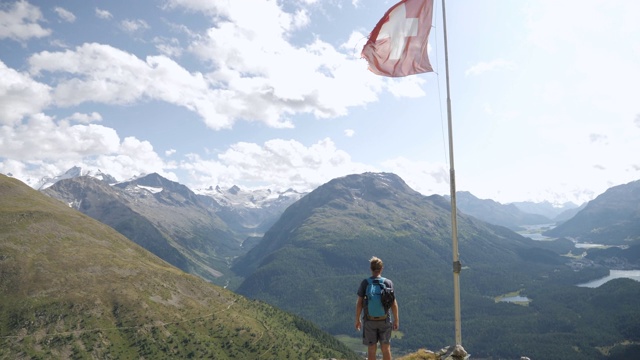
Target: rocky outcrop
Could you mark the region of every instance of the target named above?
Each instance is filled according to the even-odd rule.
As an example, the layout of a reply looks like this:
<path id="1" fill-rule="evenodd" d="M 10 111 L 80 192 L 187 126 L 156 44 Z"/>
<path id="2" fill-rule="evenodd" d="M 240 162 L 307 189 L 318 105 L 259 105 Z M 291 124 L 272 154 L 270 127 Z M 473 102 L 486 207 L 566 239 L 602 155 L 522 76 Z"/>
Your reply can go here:
<path id="1" fill-rule="evenodd" d="M 399 360 L 466 360 L 470 358 L 470 356 L 461 345 L 457 345 L 453 346 L 450 346 L 443 348 L 436 352 L 426 349 L 420 349 L 415 353 L 407 355 L 398 359 Z"/>

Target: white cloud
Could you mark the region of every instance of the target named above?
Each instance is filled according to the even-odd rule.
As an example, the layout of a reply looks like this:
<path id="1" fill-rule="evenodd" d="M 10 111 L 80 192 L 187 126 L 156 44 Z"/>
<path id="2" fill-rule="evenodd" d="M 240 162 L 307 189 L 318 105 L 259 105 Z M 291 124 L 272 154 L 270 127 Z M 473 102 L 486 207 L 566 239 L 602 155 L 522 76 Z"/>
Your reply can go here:
<path id="1" fill-rule="evenodd" d="M 157 50 L 161 53 L 169 57 L 174 58 L 180 57 L 183 53 L 183 49 L 180 45 L 179 39 L 174 38 L 154 37 L 153 42 L 155 45 Z"/>
<path id="2" fill-rule="evenodd" d="M 157 172 L 170 179 L 177 180 L 177 176 L 166 169 L 172 167 L 171 163 L 164 163 L 149 142 L 139 140 L 133 137 L 128 137 L 121 141 L 114 129 L 96 124 L 84 124 L 70 125 L 69 120 L 84 122 L 101 120 L 100 114 L 94 112 L 90 114 L 76 113 L 60 122 L 42 113 L 31 116 L 26 122 L 0 127 L 0 170 L 6 173 L 11 172 L 15 176 L 33 185 L 41 178 L 47 176 L 56 176 L 75 166 L 80 166 L 89 170 L 101 170 L 121 180 L 127 179 L 139 174 Z"/>
<path id="3" fill-rule="evenodd" d="M 102 117 L 99 113 L 95 112 L 93 112 L 89 114 L 80 113 L 76 112 L 70 116 L 64 119 L 64 120 L 69 121 L 75 121 L 75 122 L 88 124 L 89 123 L 102 121 Z"/>
<path id="4" fill-rule="evenodd" d="M 237 120 L 262 122 L 273 128 L 294 128 L 292 120 L 297 114 L 311 114 L 318 118 L 340 117 L 347 114 L 349 107 L 362 106 L 377 99 L 377 94 L 386 88 L 396 96 L 420 96 L 425 95 L 420 86 L 424 81 L 417 77 L 393 80 L 373 76 L 367 71 L 365 62 L 354 52 L 347 54 L 318 39 L 302 47 L 297 47 L 285 41 L 289 34 L 300 26 L 306 26 L 308 13 L 298 11 L 297 15 L 284 12 L 276 2 L 255 2 L 256 11 L 247 12 L 244 5 L 235 2 L 221 3 L 174 1 L 169 6 L 179 5 L 211 12 L 229 18 L 199 37 L 194 37 L 189 49 L 205 61 L 211 62 L 216 70 L 211 73 L 190 72 L 166 56 L 149 56 L 144 59 L 108 45 L 89 43 L 61 52 L 44 51 L 33 55 L 28 60 L 32 76 L 37 77 L 46 73 L 54 87 L 52 93 L 55 105 L 62 107 L 74 106 L 87 102 L 124 105 L 147 100 L 160 100 L 183 107 L 200 115 L 207 126 L 213 129 L 230 129 Z M 158 49 L 169 56 L 180 57 L 181 49 L 177 39 L 156 38 Z M 144 21 L 126 20 L 123 26 L 132 31 L 149 27 Z M 255 45 L 268 42 L 268 47 Z M 278 21 L 266 21 L 268 17 Z"/>
<path id="5" fill-rule="evenodd" d="M 76 105 L 86 101 L 93 101 L 114 104 L 124 104 L 132 102 L 143 96 L 150 79 L 145 80 L 145 76 L 153 70 L 150 66 L 133 55 L 124 52 L 107 45 L 91 44 L 86 44 L 81 46 L 74 51 L 52 52 L 47 51 L 32 55 L 29 60 L 31 74 L 38 76 L 45 70 L 53 74 L 61 73 L 60 80 L 54 89 L 54 97 L 57 104 L 63 106 Z"/>
<path id="6" fill-rule="evenodd" d="M 214 83 L 234 95 L 230 108 L 237 118 L 262 121 L 273 127 L 293 127 L 288 117 L 301 113 L 310 113 L 319 118 L 335 117 L 346 115 L 349 107 L 360 106 L 377 99 L 377 95 L 385 86 L 383 79 L 372 76 L 366 69 L 366 62 L 359 57 L 351 43 L 358 37 L 352 36 L 341 50 L 349 49 L 346 54 L 318 38 L 303 46 L 294 46 L 286 40 L 301 24 L 296 25 L 292 15 L 283 11 L 276 2 L 256 2 L 251 5 L 256 11 L 246 12 L 244 3 L 237 2 L 221 3 L 197 3 L 182 1 L 172 1 L 173 5 L 182 5 L 216 14 L 218 18 L 226 18 L 192 41 L 189 49 L 201 59 L 212 64 L 218 70 L 206 76 Z M 270 18 L 277 21 L 264 21 Z"/>
<path id="7" fill-rule="evenodd" d="M 9 173 L 33 186 L 43 177 L 54 177 L 74 166 L 79 166 L 87 170 L 100 170 L 122 181 L 138 175 L 156 172 L 174 181 L 178 181 L 178 177 L 168 169 L 175 167 L 172 163 L 164 163 L 148 141 L 141 141 L 133 137 L 128 137 L 121 141 L 114 129 L 94 124 L 70 126 L 66 121 L 55 122 L 52 118 L 39 113 L 25 123 L 14 127 L 6 126 L 0 127 L 0 172 Z"/>
<path id="8" fill-rule="evenodd" d="M 61 7 L 54 7 L 54 10 L 56 13 L 63 21 L 71 23 L 75 22 L 76 18 L 76 16 L 71 12 Z"/>
<path id="9" fill-rule="evenodd" d="M 120 28 L 129 33 L 134 33 L 143 30 L 149 29 L 150 27 L 146 21 L 140 19 L 136 19 L 132 20 L 130 19 L 126 19 L 120 22 Z"/>
<path id="10" fill-rule="evenodd" d="M 0 157 L 23 161 L 45 160 L 80 160 L 84 157 L 116 152 L 119 145 L 119 138 L 114 129 L 92 124 L 86 125 L 69 125 L 65 120 L 57 123 L 50 117 L 43 114 L 35 114 L 28 121 L 14 127 L 6 126 L 0 128 L 1 137 L 0 148 Z"/>
<path id="11" fill-rule="evenodd" d="M 95 15 L 99 18 L 108 20 L 113 18 L 113 16 L 108 10 L 98 9 L 100 8 L 95 8 Z"/>
<path id="12" fill-rule="evenodd" d="M 30 71 L 34 76 L 47 72 L 60 76 L 53 93 L 57 105 L 70 106 L 89 101 L 111 104 L 128 104 L 149 98 L 161 100 L 181 106 L 198 113 L 209 127 L 216 129 L 230 128 L 236 120 L 261 121 L 273 127 L 293 127 L 288 116 L 299 113 L 312 113 L 321 118 L 345 115 L 349 106 L 362 105 L 376 99 L 375 86 L 380 80 L 367 74 L 360 63 L 350 60 L 327 44 L 318 41 L 304 49 L 282 48 L 283 52 L 290 52 L 289 56 L 272 55 L 273 67 L 266 76 L 247 77 L 243 74 L 261 72 L 258 62 L 248 68 L 243 66 L 241 71 L 223 68 L 212 74 L 191 73 L 172 60 L 164 56 L 148 56 L 145 62 L 133 55 L 107 45 L 87 43 L 75 49 L 62 52 L 42 52 L 29 57 Z M 221 50 L 220 58 L 232 55 L 225 50 Z"/>
<path id="13" fill-rule="evenodd" d="M 178 151 L 174 149 L 170 149 L 170 150 L 165 151 L 165 155 L 168 156 L 170 156 L 176 153 Z"/>
<path id="14" fill-rule="evenodd" d="M 29 177 L 26 173 L 27 168 L 26 164 L 20 161 L 9 159 L 5 159 L 2 161 L 0 161 L 0 173 L 10 176 L 12 176 L 23 181 Z"/>
<path id="15" fill-rule="evenodd" d="M 344 130 L 344 132 L 345 136 L 349 137 L 353 137 L 355 134 L 355 130 L 351 129 L 348 129 Z"/>
<path id="16" fill-rule="evenodd" d="M 48 43 L 53 47 L 55 47 L 65 49 L 69 47 L 67 43 L 60 39 L 53 39 Z"/>
<path id="17" fill-rule="evenodd" d="M 37 113 L 46 107 L 51 103 L 50 86 L 35 81 L 27 74 L 21 73 L 8 67 L 0 60 L 0 93 L 0 124 L 11 124 L 20 121 L 24 116 Z"/>
<path id="18" fill-rule="evenodd" d="M 296 12 L 293 17 L 293 27 L 296 28 L 302 28 L 308 26 L 311 21 L 308 12 L 305 10 L 301 9 L 297 11 Z"/>
<path id="19" fill-rule="evenodd" d="M 182 163 L 180 167 L 189 172 L 198 189 L 214 185 L 230 186 L 242 181 L 244 186 L 271 186 L 277 188 L 293 187 L 299 190 L 308 191 L 334 178 L 350 174 L 376 170 L 372 166 L 353 162 L 347 153 L 336 148 L 334 142 L 327 138 L 307 147 L 297 141 L 277 139 L 270 140 L 261 145 L 253 143 L 242 142 L 234 144 L 228 149 L 220 154 L 216 160 L 202 159 L 199 155 L 193 154 L 189 156 L 189 161 Z"/>
<path id="20" fill-rule="evenodd" d="M 41 27 L 38 22 L 43 21 L 43 17 L 39 8 L 28 3 L 27 1 L 22 0 L 14 3 L 9 6 L 6 4 L 0 4 L 0 39 L 8 38 L 18 41 L 24 41 L 34 37 L 39 38 L 49 36 L 52 30 Z"/>
<path id="21" fill-rule="evenodd" d="M 141 141 L 133 137 L 126 137 L 119 146 L 116 153 L 112 154 L 107 154 L 99 156 L 94 162 L 98 168 L 120 180 L 125 180 L 138 175 L 156 172 L 165 177 L 174 181 L 178 181 L 178 177 L 172 172 L 164 170 L 169 167 L 154 150 L 152 145 L 147 141 Z"/>

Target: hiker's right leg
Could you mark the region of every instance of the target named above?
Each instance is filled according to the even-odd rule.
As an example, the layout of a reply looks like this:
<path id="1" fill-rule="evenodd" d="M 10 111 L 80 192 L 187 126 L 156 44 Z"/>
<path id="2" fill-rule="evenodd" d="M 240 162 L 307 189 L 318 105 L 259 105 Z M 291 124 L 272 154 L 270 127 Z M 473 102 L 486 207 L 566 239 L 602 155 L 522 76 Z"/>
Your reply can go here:
<path id="1" fill-rule="evenodd" d="M 368 345 L 368 360 L 376 360 L 377 344 L 376 342 L 376 344 Z"/>
<path id="2" fill-rule="evenodd" d="M 390 344 L 392 332 L 392 323 L 387 320 L 382 325 L 379 331 L 379 338 L 381 350 L 383 356 L 383 360 L 391 360 L 391 348 Z"/>

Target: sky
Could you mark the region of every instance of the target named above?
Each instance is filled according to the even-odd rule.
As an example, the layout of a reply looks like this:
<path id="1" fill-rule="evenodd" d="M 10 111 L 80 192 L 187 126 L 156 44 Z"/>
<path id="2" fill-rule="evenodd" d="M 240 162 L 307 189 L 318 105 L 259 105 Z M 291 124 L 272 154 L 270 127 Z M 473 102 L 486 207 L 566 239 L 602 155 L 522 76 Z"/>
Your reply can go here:
<path id="1" fill-rule="evenodd" d="M 140 1 L 118 0 L 0 0 L 0 173 L 9 174 L 33 186 L 42 178 L 56 176 L 75 166 L 112 175 L 120 181 L 155 172 L 196 190 L 214 186 L 309 191 L 337 177 L 367 172 L 393 172 L 424 195 L 449 195 L 450 159 L 447 124 L 445 52 L 442 1 L 436 0 L 428 53 L 434 72 L 399 78 L 381 77 L 370 72 L 360 53 L 373 27 L 395 1 L 371 0 L 158 0 Z M 637 0 L 449 0 L 445 3 L 452 112 L 453 154 L 456 190 L 504 203 L 524 201 L 583 204 L 614 186 L 640 180 L 640 5 Z"/>

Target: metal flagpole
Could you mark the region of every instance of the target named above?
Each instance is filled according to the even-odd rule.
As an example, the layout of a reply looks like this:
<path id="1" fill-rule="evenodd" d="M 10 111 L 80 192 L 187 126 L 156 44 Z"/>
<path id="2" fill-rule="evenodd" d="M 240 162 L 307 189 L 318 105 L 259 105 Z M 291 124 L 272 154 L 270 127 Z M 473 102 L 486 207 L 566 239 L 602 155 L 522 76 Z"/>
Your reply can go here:
<path id="1" fill-rule="evenodd" d="M 449 73 L 448 53 L 447 34 L 446 21 L 445 0 L 442 0 L 443 25 L 445 56 L 446 82 L 448 124 L 450 175 L 450 187 L 451 209 L 452 236 L 453 252 L 454 295 L 455 329 L 455 337 L 456 345 L 462 345 L 461 332 L 460 288 L 460 282 L 459 277 L 461 269 L 461 263 L 459 260 L 457 230 L 457 218 L 456 195 L 454 161 L 452 127 L 451 100 L 450 96 Z"/>

